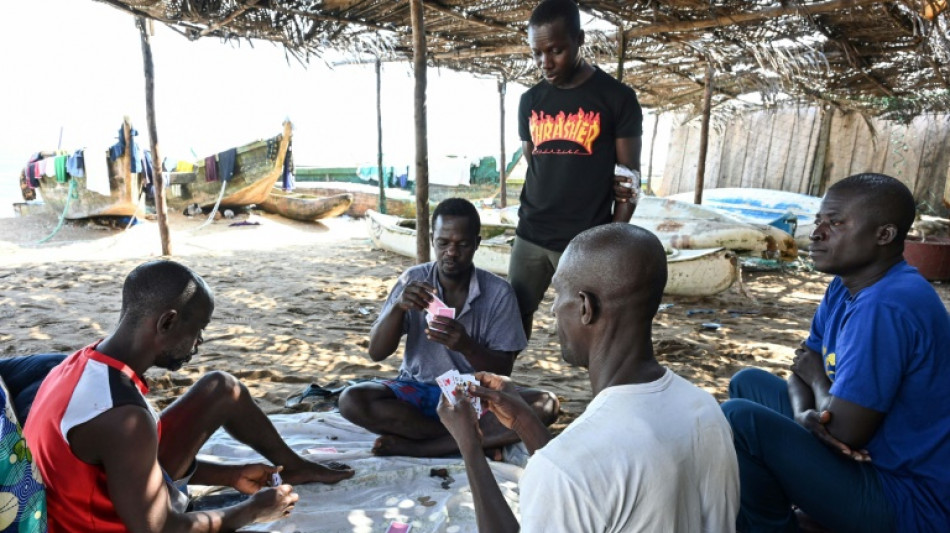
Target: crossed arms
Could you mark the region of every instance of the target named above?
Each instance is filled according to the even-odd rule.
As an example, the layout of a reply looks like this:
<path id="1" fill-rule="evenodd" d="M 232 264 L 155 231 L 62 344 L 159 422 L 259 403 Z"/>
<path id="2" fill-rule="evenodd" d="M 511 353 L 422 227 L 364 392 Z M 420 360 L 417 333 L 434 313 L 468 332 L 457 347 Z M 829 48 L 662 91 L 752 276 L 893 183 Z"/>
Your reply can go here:
<path id="1" fill-rule="evenodd" d="M 871 439 L 883 420 L 885 414 L 834 396 L 830 393 L 831 381 L 825 373 L 821 355 L 803 344 L 796 351 L 792 366 L 792 374 L 788 380 L 788 393 L 796 421 L 826 444 L 855 460 L 862 461 L 871 461 L 870 456 L 864 448 Z"/>

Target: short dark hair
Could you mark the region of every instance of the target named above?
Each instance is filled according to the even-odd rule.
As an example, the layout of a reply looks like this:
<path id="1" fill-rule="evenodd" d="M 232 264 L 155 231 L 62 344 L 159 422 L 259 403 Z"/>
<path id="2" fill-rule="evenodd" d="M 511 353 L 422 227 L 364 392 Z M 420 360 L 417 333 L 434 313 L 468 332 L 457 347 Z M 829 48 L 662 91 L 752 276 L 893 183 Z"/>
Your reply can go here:
<path id="1" fill-rule="evenodd" d="M 435 231 L 436 220 L 441 216 L 456 216 L 468 218 L 469 223 L 469 229 L 476 236 L 480 234 L 481 226 L 480 217 L 476 208 L 471 202 L 463 198 L 449 198 L 439 203 L 436 207 L 432 214 L 431 225 L 430 231 Z"/>
<path id="2" fill-rule="evenodd" d="M 855 198 L 860 200 L 866 208 L 865 212 L 879 225 L 893 223 L 899 231 L 895 241 L 903 241 L 915 220 L 916 212 L 916 206 L 913 195 L 906 185 L 894 178 L 883 174 L 875 173 L 863 173 L 850 176 L 834 184 L 829 188 L 828 192 L 847 193 L 854 194 Z"/>
<path id="3" fill-rule="evenodd" d="M 196 304 L 203 303 L 213 306 L 213 298 L 209 289 L 202 278 L 190 269 L 176 262 L 168 260 L 158 260 L 145 263 L 137 267 L 126 277 L 123 287 L 120 317 L 125 320 L 137 321 L 151 313 L 174 309 L 179 310 L 184 319 L 189 319 Z"/>
<path id="4" fill-rule="evenodd" d="M 559 20 L 564 21 L 565 27 L 572 38 L 576 38 L 580 35 L 581 29 L 579 9 L 577 3 L 573 0 L 543 0 L 533 11 L 528 23 L 529 27 L 536 27 L 555 22 Z"/>

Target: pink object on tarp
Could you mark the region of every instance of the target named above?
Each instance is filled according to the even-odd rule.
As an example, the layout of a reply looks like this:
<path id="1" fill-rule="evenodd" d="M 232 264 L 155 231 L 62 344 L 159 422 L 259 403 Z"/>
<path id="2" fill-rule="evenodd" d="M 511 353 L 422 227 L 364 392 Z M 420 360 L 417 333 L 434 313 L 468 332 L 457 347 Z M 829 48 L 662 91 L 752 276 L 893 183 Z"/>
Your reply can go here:
<path id="1" fill-rule="evenodd" d="M 904 249 L 904 257 L 908 264 L 917 268 L 921 275 L 930 281 L 945 281 L 950 280 L 950 238 L 944 237 L 930 237 L 925 241 L 906 239 Z"/>

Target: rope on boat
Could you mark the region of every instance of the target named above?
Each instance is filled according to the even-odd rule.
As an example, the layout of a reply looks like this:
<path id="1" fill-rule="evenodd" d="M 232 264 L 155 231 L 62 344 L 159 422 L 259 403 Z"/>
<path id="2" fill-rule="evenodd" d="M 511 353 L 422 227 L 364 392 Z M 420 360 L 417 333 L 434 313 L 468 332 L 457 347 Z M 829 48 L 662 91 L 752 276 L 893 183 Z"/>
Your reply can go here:
<path id="1" fill-rule="evenodd" d="M 210 214 L 208 219 L 201 225 L 196 228 L 195 227 L 195 231 L 200 229 L 208 225 L 213 221 L 214 217 L 217 212 L 223 197 L 227 183 L 227 181 L 222 180 L 222 184 L 221 189 L 215 204 Z"/>
<path id="2" fill-rule="evenodd" d="M 72 197 L 75 192 L 76 182 L 75 178 L 70 180 L 69 190 L 66 197 L 66 201 L 63 212 L 61 214 L 57 226 L 49 235 L 33 244 L 37 245 L 45 243 L 58 233 L 58 232 L 63 226 L 66 218 L 66 214 L 70 206 Z"/>

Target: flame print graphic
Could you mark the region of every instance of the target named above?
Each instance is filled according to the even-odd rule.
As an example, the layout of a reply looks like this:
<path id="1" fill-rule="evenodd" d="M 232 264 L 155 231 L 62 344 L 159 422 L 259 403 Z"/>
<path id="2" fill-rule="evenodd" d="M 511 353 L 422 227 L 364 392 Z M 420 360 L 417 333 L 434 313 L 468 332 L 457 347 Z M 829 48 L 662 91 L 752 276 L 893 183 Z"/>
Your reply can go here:
<path id="1" fill-rule="evenodd" d="M 529 124 L 532 141 L 535 147 L 535 153 L 542 153 L 547 152 L 539 147 L 544 143 L 550 141 L 567 141 L 575 143 L 581 147 L 588 155 L 592 153 L 592 145 L 601 132 L 601 120 L 599 112 L 586 112 L 580 107 L 576 113 L 565 114 L 563 111 L 554 116 L 542 112 L 532 111 Z"/>

